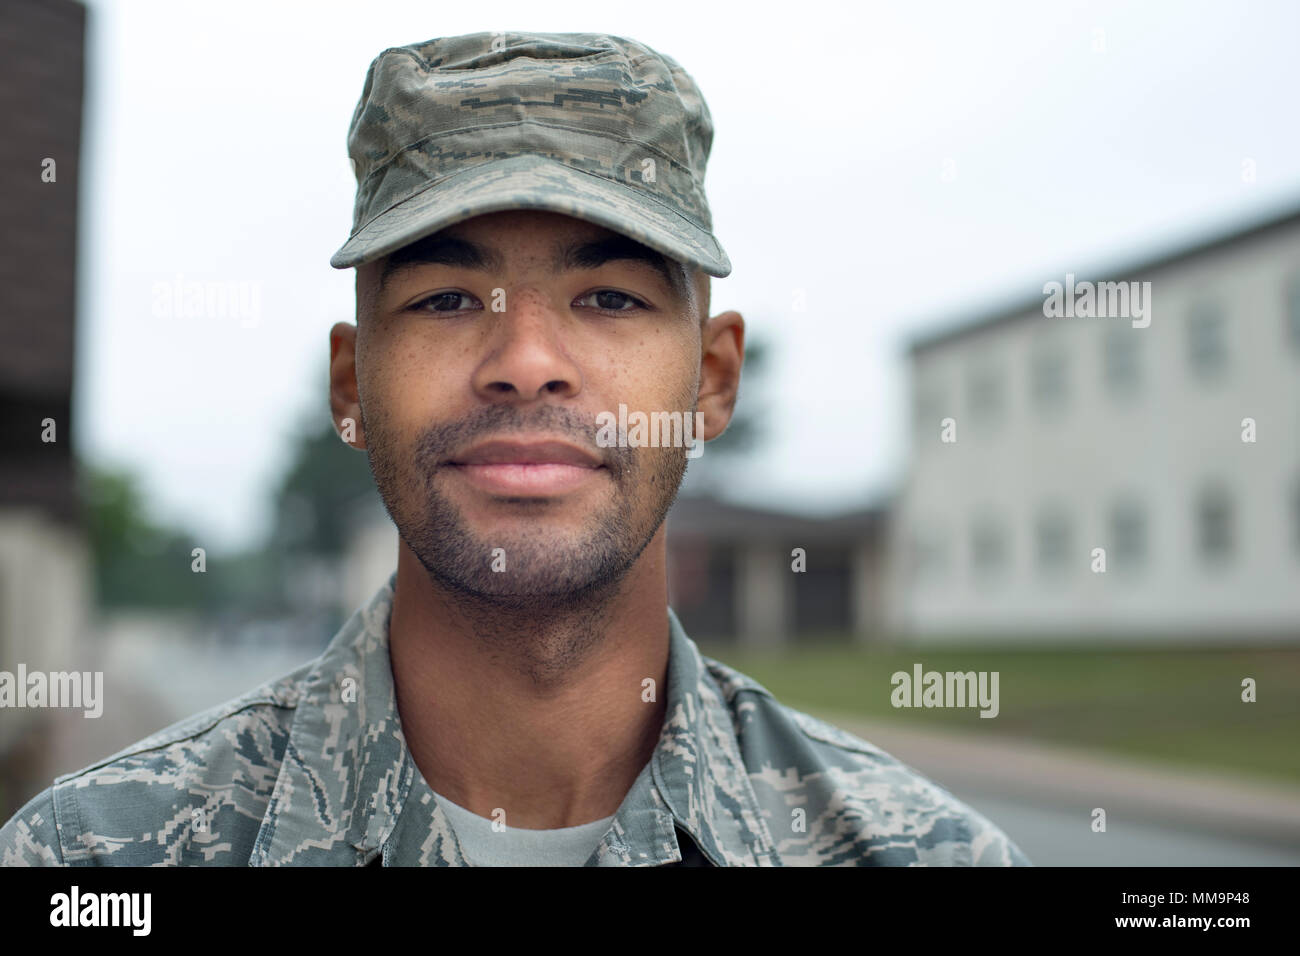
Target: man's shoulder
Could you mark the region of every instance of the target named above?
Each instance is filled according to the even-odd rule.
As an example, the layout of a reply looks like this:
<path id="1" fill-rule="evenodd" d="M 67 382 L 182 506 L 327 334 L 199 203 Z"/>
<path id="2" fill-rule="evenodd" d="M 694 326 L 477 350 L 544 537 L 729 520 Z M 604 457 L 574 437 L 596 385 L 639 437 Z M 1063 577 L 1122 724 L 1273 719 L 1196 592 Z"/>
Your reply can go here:
<path id="1" fill-rule="evenodd" d="M 292 719 L 314 660 L 281 677 L 178 722 L 80 770 L 59 776 L 0 829 L 0 865 L 152 865 L 157 864 L 242 865 L 248 858 L 275 785 L 288 742 Z"/>
<path id="2" fill-rule="evenodd" d="M 704 660 L 731 713 L 740 753 L 781 858 L 789 865 L 1031 865 L 1023 853 L 1003 831 L 976 810 L 888 752 L 858 736 L 777 700 L 771 692 L 748 676 L 711 658 Z"/>

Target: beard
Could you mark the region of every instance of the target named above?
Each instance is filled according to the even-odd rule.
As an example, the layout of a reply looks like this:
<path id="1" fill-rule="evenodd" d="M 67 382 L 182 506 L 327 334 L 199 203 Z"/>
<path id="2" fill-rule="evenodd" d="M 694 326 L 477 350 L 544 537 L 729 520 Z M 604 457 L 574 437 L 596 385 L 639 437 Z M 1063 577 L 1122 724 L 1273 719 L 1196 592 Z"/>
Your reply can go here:
<path id="1" fill-rule="evenodd" d="M 618 585 L 658 531 L 679 490 L 687 465 L 686 448 L 597 448 L 593 418 L 552 404 L 526 412 L 509 405 L 487 406 L 458 421 L 426 428 L 409 451 L 395 439 L 383 415 L 367 416 L 363 402 L 361 412 L 371 471 L 385 506 L 402 539 L 435 582 L 478 620 L 486 619 L 570 617 L 577 612 L 591 616 L 587 623 L 593 627 Z M 485 439 L 540 432 L 567 439 L 599 455 L 615 494 L 584 516 L 579 526 L 557 529 L 547 520 L 554 503 L 538 499 L 518 499 L 512 505 L 519 516 L 508 532 L 480 533 L 473 528 L 447 490 L 448 460 L 456 453 Z"/>

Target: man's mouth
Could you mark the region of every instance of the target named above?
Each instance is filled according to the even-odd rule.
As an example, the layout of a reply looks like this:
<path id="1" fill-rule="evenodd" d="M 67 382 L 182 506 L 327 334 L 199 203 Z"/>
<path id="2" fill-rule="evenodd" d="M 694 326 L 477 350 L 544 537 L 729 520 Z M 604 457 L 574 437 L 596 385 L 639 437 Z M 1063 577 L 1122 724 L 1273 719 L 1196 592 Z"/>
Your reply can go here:
<path id="1" fill-rule="evenodd" d="M 492 440 L 472 447 L 447 462 L 449 467 L 479 489 L 493 495 L 515 497 L 550 497 L 571 491 L 596 478 L 605 468 L 596 455 L 577 446 L 560 441 L 527 442 L 503 440 Z"/>

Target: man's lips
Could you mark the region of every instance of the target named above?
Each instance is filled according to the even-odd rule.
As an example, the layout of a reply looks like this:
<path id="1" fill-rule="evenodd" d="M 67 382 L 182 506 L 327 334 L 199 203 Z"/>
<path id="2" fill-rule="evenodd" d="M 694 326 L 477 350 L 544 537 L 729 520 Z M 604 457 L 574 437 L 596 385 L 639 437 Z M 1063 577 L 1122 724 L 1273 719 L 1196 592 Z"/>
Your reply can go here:
<path id="1" fill-rule="evenodd" d="M 446 463 L 478 488 L 492 494 L 517 497 L 522 496 L 545 497 L 567 492 L 594 478 L 604 467 L 596 456 L 576 446 L 556 441 L 530 443 L 500 440 L 494 440 L 477 445 Z"/>
<path id="2" fill-rule="evenodd" d="M 472 447 L 467 451 L 451 459 L 449 463 L 460 465 L 515 464 L 525 465 L 546 464 L 561 464 L 592 468 L 601 466 L 601 461 L 593 454 L 573 445 L 559 441 L 525 442 L 502 440 L 492 440 Z"/>

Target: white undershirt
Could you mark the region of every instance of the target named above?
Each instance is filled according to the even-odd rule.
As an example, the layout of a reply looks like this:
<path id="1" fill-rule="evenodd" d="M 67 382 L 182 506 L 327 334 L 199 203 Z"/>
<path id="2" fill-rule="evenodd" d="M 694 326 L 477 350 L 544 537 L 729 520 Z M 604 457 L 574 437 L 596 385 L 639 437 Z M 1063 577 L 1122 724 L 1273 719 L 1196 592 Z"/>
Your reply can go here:
<path id="1" fill-rule="evenodd" d="M 463 854 L 472 864 L 482 866 L 583 866 L 611 825 L 613 816 L 572 827 L 543 830 L 518 829 L 507 826 L 501 830 L 494 830 L 492 820 L 477 815 L 434 792 L 435 799 L 447 816 L 460 843 Z"/>

